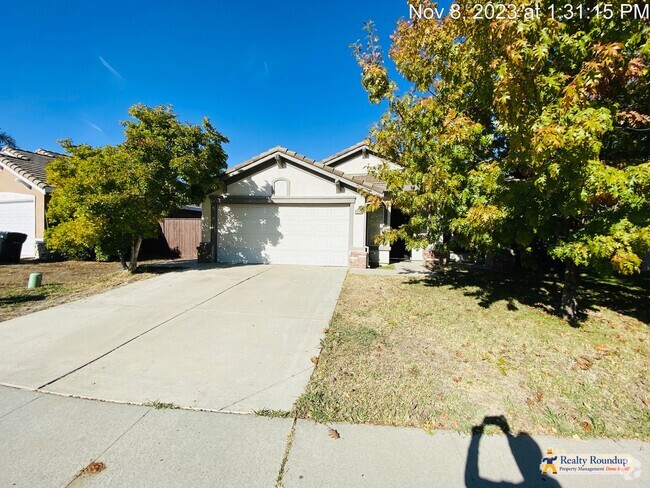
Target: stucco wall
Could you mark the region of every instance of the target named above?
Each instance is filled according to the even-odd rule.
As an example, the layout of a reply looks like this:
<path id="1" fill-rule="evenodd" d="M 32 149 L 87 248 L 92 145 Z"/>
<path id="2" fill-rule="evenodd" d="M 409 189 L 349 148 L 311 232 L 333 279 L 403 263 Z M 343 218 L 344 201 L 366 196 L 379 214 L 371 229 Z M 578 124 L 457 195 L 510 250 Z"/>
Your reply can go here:
<path id="1" fill-rule="evenodd" d="M 208 195 L 202 204 L 202 213 L 201 238 L 201 242 L 210 242 L 211 236 L 211 220 L 212 208 L 211 201 Z"/>
<path id="2" fill-rule="evenodd" d="M 21 194 L 31 195 L 35 197 L 35 238 L 42 241 L 45 228 L 45 195 L 34 188 L 30 189 L 16 179 L 21 180 L 15 174 L 5 167 L 0 166 L 0 192 L 20 193 Z"/>
<path id="3" fill-rule="evenodd" d="M 366 220 L 367 216 L 365 212 L 358 211 L 365 205 L 365 201 L 361 195 L 356 194 L 356 200 L 354 205 L 353 226 L 353 232 L 352 239 L 353 237 L 352 248 L 364 248 L 366 244 L 365 241 L 365 236 Z M 350 190 L 346 190 L 350 193 L 357 193 Z"/>
<path id="4" fill-rule="evenodd" d="M 262 170 L 259 172 L 228 185 L 227 189 L 227 193 L 231 195 L 246 196 L 269 196 L 272 194 L 273 182 L 277 179 L 285 179 L 289 181 L 289 196 L 333 196 L 337 195 L 336 189 L 333 183 L 326 180 L 307 171 L 286 163 L 281 169 L 275 164 Z"/>

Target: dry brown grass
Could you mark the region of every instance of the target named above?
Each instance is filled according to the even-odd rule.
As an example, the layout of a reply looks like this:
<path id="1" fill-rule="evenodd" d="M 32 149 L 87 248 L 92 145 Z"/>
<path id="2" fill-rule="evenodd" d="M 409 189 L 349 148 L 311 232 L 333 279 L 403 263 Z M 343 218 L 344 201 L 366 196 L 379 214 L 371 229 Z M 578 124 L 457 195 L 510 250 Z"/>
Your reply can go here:
<path id="1" fill-rule="evenodd" d="M 69 261 L 46 263 L 24 261 L 20 264 L 0 265 L 0 322 L 106 291 L 121 286 L 155 276 L 158 272 L 147 271 L 131 274 L 122 270 L 119 263 L 111 262 Z M 43 287 L 29 291 L 26 287 L 29 275 L 34 272 L 43 272 Z"/>
<path id="2" fill-rule="evenodd" d="M 433 279 L 348 275 L 339 302 L 323 343 L 323 350 L 305 394 L 296 402 L 296 414 L 320 421 L 341 421 L 421 427 L 428 431 L 443 428 L 468 432 L 487 415 L 505 415 L 514 431 L 542 434 L 647 438 L 650 434 L 648 387 L 649 348 L 647 317 L 648 284 L 592 284 L 595 291 L 583 300 L 590 313 L 580 328 L 573 328 L 547 311 L 557 294 L 554 283 L 467 269 L 437 273 Z"/>

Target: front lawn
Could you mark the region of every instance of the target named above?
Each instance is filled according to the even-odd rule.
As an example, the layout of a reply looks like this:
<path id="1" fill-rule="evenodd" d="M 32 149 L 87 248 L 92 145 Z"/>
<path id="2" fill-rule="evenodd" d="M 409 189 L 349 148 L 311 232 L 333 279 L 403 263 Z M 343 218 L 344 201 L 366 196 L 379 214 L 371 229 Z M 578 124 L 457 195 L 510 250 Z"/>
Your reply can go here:
<path id="1" fill-rule="evenodd" d="M 158 268 L 152 267 L 150 263 L 143 267 L 143 271 L 132 275 L 122 270 L 119 263 L 111 262 L 71 261 L 44 263 L 24 261 L 20 264 L 0 264 L 0 322 L 16 317 L 106 291 L 113 288 L 152 277 L 162 271 Z M 43 272 L 43 286 L 29 291 L 26 287 L 30 273 Z"/>
<path id="2" fill-rule="evenodd" d="M 648 324 L 650 317 L 648 278 L 624 282 L 613 280 L 588 281 L 591 291 L 582 298 L 588 313 L 580 328 L 573 328 L 549 312 L 559 299 L 560 287 L 552 281 L 464 267 L 435 272 L 432 278 L 415 279 L 396 276 L 348 275 L 323 344 L 322 354 L 305 393 L 296 404 L 296 415 L 324 422 L 337 421 L 421 427 L 426 430 L 451 429 L 468 432 L 487 415 L 505 415 L 513 431 L 570 436 L 650 437 L 649 362 Z"/>

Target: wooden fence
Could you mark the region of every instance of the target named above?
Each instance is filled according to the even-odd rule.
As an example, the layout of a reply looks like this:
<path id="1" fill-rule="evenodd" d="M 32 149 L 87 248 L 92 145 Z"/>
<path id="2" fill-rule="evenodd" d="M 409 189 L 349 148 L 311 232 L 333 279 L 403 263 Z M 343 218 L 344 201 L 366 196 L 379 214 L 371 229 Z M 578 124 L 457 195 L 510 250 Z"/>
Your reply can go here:
<path id="1" fill-rule="evenodd" d="M 170 250 L 178 252 L 180 257 L 186 259 L 193 259 L 197 257 L 197 248 L 201 239 L 201 218 L 165 218 L 161 223 L 162 232 L 165 239 Z"/>

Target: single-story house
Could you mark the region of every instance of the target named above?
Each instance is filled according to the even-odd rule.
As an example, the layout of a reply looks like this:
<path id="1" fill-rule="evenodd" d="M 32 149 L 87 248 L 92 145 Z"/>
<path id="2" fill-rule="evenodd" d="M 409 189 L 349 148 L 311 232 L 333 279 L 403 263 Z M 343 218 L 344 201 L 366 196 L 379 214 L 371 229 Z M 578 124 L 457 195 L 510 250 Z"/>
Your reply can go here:
<path id="1" fill-rule="evenodd" d="M 48 163 L 61 154 L 39 149 L 33 152 L 14 148 L 5 147 L 0 150 L 0 231 L 9 231 L 27 234 L 27 239 L 22 247 L 21 258 L 27 258 L 38 257 L 44 250 L 43 240 L 44 232 L 47 227 L 46 211 L 52 189 L 46 182 L 45 169 Z"/>
<path id="2" fill-rule="evenodd" d="M 282 147 L 275 147 L 225 171 L 222 190 L 212 193 L 203 204 L 202 255 L 213 262 L 224 263 L 264 263 L 364 267 L 407 258 L 422 260 L 422 252 L 409 253 L 403 243 L 391 246 L 376 245 L 374 239 L 384 226 L 399 225 L 403 216 L 387 206 L 376 212 L 366 212 L 364 193 L 383 197 L 385 184 L 368 175 L 369 168 L 385 163 L 371 151 L 367 143 L 361 142 L 319 162 Z"/>

